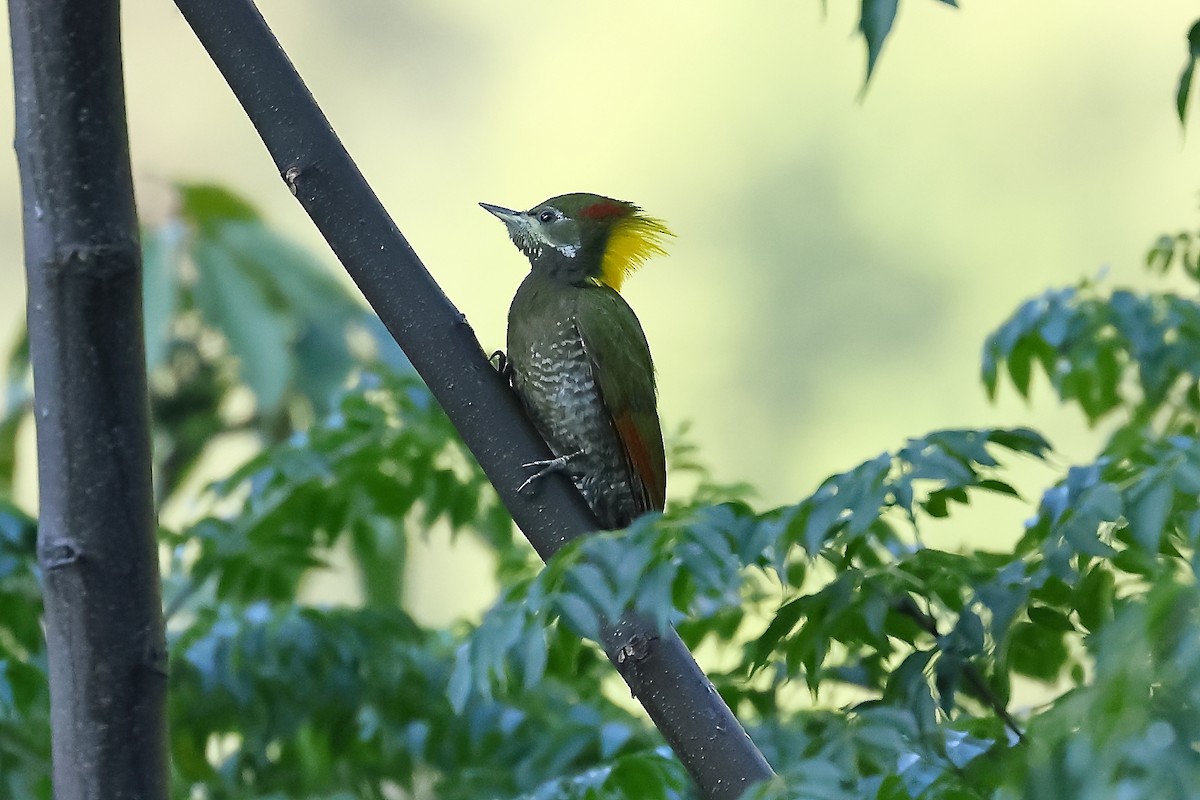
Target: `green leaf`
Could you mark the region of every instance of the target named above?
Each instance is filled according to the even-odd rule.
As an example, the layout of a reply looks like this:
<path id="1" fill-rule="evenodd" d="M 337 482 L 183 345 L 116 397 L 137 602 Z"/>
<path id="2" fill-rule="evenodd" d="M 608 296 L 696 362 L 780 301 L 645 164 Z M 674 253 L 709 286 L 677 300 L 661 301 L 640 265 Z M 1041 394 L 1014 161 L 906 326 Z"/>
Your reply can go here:
<path id="1" fill-rule="evenodd" d="M 263 285 L 269 285 L 273 294 L 300 315 L 317 320 L 346 319 L 359 313 L 361 308 L 346 289 L 320 261 L 258 221 L 231 221 L 220 225 L 212 234 L 240 263 L 244 269 Z"/>
<path id="2" fill-rule="evenodd" d="M 0 711 L 14 708 L 14 696 L 12 687 L 7 675 L 9 664 L 8 660 L 0 659 Z"/>
<path id="3" fill-rule="evenodd" d="M 39 667 L 16 660 L 0 659 L 0 716 L 1 721 L 6 715 L 4 711 L 9 710 L 19 715 L 29 715 L 37 703 L 45 701 L 48 688 L 47 676 Z M 4 751 L 0 744 L 0 754 Z"/>
<path id="4" fill-rule="evenodd" d="M 1086 575 L 1080 583 L 1077 592 L 1077 598 L 1074 604 L 1081 623 L 1090 631 L 1095 632 L 1113 618 L 1113 604 L 1115 593 L 1115 580 L 1112 572 L 1101 564 L 1097 564 Z"/>
<path id="5" fill-rule="evenodd" d="M 210 227 L 204 234 L 224 249 L 246 275 L 259 287 L 269 306 L 281 316 L 288 318 L 296 333 L 293 353 L 296 360 L 295 387 L 314 402 L 319 413 L 324 412 L 354 365 L 347 338 L 350 321 L 366 318 L 367 314 L 342 284 L 317 260 L 258 221 L 234 220 Z"/>
<path id="6" fill-rule="evenodd" d="M 313 402 L 319 413 L 325 412 L 344 384 L 355 362 L 348 346 L 345 324 L 335 321 L 330 323 L 313 323 L 304 327 L 297 337 L 293 350 L 297 364 L 295 379 L 296 388 Z"/>
<path id="7" fill-rule="evenodd" d="M 606 758 L 611 758 L 632 739 L 634 733 L 628 725 L 609 721 L 602 726 L 600 732 L 600 741 L 602 756 Z"/>
<path id="8" fill-rule="evenodd" d="M 920 730 L 927 731 L 933 727 L 937 707 L 926 672 L 934 655 L 934 651 L 922 651 L 918 650 L 908 655 L 900 665 L 889 675 L 884 692 L 884 697 L 896 704 L 909 710 Z"/>
<path id="9" fill-rule="evenodd" d="M 976 613 L 969 609 L 964 609 L 956 623 L 954 633 L 957 640 L 956 644 L 966 656 L 973 656 L 983 651 L 985 644 L 985 631 L 982 621 Z"/>
<path id="10" fill-rule="evenodd" d="M 867 44 L 867 71 L 864 85 L 869 82 L 885 41 L 890 32 L 897 13 L 899 0 L 862 0 L 859 28 Z"/>
<path id="11" fill-rule="evenodd" d="M 659 631 L 666 631 L 670 623 L 670 618 L 674 608 L 672 600 L 672 591 L 675 577 L 678 571 L 675 565 L 670 563 L 663 563 L 643 574 L 637 583 L 637 594 L 635 600 L 635 607 L 639 613 L 650 616 Z"/>
<path id="12" fill-rule="evenodd" d="M 9 354 L 5 369 L 5 376 L 7 385 L 5 403 L 7 409 L 13 408 L 14 403 L 13 392 L 16 387 L 22 385 L 30 368 L 30 346 L 27 326 L 22 326 L 15 342 Z"/>
<path id="13" fill-rule="evenodd" d="M 995 400 L 999 374 L 998 363 L 1000 356 L 995 336 L 988 336 L 983 349 L 981 372 L 988 400 Z"/>
<path id="14" fill-rule="evenodd" d="M 1054 631 L 1067 632 L 1075 632 L 1075 627 L 1063 613 L 1047 606 L 1032 605 L 1026 610 L 1032 623 Z"/>
<path id="15" fill-rule="evenodd" d="M 1119 552 L 1111 558 L 1111 562 L 1114 567 L 1128 573 L 1142 576 L 1146 578 L 1157 578 L 1161 572 L 1161 567 L 1158 561 L 1150 554 L 1139 548 L 1128 548 Z"/>
<path id="16" fill-rule="evenodd" d="M 143 293 L 144 327 L 147 368 L 152 370 L 164 361 L 170 342 L 171 326 L 177 312 L 179 265 L 182 256 L 185 231 L 177 221 L 169 221 L 164 225 L 143 234 Z"/>
<path id="17" fill-rule="evenodd" d="M 1177 465 L 1172 472 L 1174 487 L 1179 493 L 1187 495 L 1200 495 L 1200 466 L 1190 462 L 1184 462 Z"/>
<path id="18" fill-rule="evenodd" d="M 196 300 L 207 322 L 226 336 L 232 352 L 239 358 L 239 375 L 254 392 L 263 411 L 275 410 L 281 400 L 292 374 L 292 367 L 289 347 L 292 337 L 292 330 L 288 320 L 271 305 L 259 284 L 251 280 L 225 248 L 208 239 L 201 239 L 195 244 L 194 255 L 199 275 L 195 289 Z"/>
<path id="19" fill-rule="evenodd" d="M 751 646 L 754 667 L 761 667 L 767 663 L 771 654 L 781 639 L 789 634 L 804 615 L 806 610 L 805 597 L 800 597 L 785 603 L 778 611 L 764 632 L 755 640 Z"/>
<path id="20" fill-rule="evenodd" d="M 447 691 L 448 698 L 454 711 L 461 714 L 465 707 L 472 691 L 472 673 L 470 653 L 470 644 L 465 644 L 460 646 L 456 654 L 452 671 L 448 682 Z"/>
<path id="21" fill-rule="evenodd" d="M 174 186 L 179 193 L 181 206 L 181 215 L 185 221 L 198 228 L 205 229 L 231 221 L 260 221 L 260 216 L 251 204 L 227 189 L 214 184 L 200 183 L 178 183 Z"/>
<path id="22" fill-rule="evenodd" d="M 548 657 L 548 647 L 544 629 L 539 628 L 531 633 L 527 631 L 523 639 L 522 654 L 522 684 L 526 692 L 534 689 L 541 681 L 545 673 Z"/>
<path id="23" fill-rule="evenodd" d="M 618 618 L 623 610 L 619 601 L 602 572 L 597 566 L 587 562 L 575 564 L 568 572 L 569 579 L 579 592 L 579 596 L 585 598 L 597 612 L 611 619 Z"/>
<path id="24" fill-rule="evenodd" d="M 195 731 L 186 728 L 182 730 L 171 730 L 170 745 L 173 768 L 178 769 L 187 780 L 204 782 L 212 779 L 214 771 L 205 754 L 205 737 L 195 735 Z"/>
<path id="25" fill-rule="evenodd" d="M 24 415 L 19 413 L 13 413 L 0 420 L 0 495 L 11 493 L 16 466 L 17 435 Z"/>
<path id="26" fill-rule="evenodd" d="M 1014 386 L 1022 397 L 1028 398 L 1032 374 L 1032 367 L 1034 352 L 1034 345 L 1028 340 L 1022 339 L 1008 354 L 1007 359 L 1010 377 Z"/>
<path id="27" fill-rule="evenodd" d="M 948 715 L 953 713 L 955 705 L 955 698 L 962 676 L 964 662 L 962 658 L 955 653 L 945 651 L 934 664 L 934 677 L 939 696 L 939 706 L 943 712 Z"/>
<path id="28" fill-rule="evenodd" d="M 562 616 L 573 631 L 577 634 L 589 639 L 596 640 L 599 634 L 599 621 L 595 612 L 588 602 L 578 596 L 570 594 L 563 594 L 556 597 L 556 602 Z"/>
<path id="29" fill-rule="evenodd" d="M 1079 511 L 1091 514 L 1097 521 L 1116 521 L 1122 512 L 1123 506 L 1122 498 L 1119 492 L 1112 484 L 1105 482 L 1099 482 L 1085 489 L 1076 502 Z"/>
<path id="30" fill-rule="evenodd" d="M 1046 454 L 1053 449 L 1049 441 L 1036 431 L 1028 428 L 995 429 L 988 434 L 989 441 L 1014 451 L 1025 453 L 1040 458 L 1044 458 Z"/>
<path id="31" fill-rule="evenodd" d="M 1179 81 L 1176 99 L 1176 107 L 1181 124 L 1186 125 L 1186 117 L 1194 71 L 1197 61 L 1200 57 L 1200 19 L 1190 29 L 1187 37 L 1188 41 L 1188 56 Z"/>
<path id="32" fill-rule="evenodd" d="M 1172 504 L 1174 489 L 1171 482 L 1164 476 L 1147 472 L 1147 484 L 1137 488 L 1127 510 L 1127 514 L 1133 539 L 1148 553 L 1156 553 Z"/>
<path id="33" fill-rule="evenodd" d="M 1016 489 L 1006 482 L 994 479 L 980 479 L 977 484 L 977 488 L 1017 498 L 1021 497 Z"/>
<path id="34" fill-rule="evenodd" d="M 1162 235 L 1157 239 L 1155 245 L 1147 252 L 1146 261 L 1147 267 L 1152 270 L 1156 269 L 1165 273 L 1169 268 L 1175 254 L 1176 238 L 1172 236 Z M 1161 261 L 1161 265 L 1157 267 L 1155 263 Z"/>
<path id="35" fill-rule="evenodd" d="M 1068 655 L 1062 632 L 1031 623 L 1020 623 L 1013 628 L 1009 638 L 1009 659 L 1011 667 L 1015 672 L 1049 683 L 1055 681 L 1061 672 Z"/>
<path id="36" fill-rule="evenodd" d="M 818 491 L 807 503 L 808 511 L 805 521 L 802 544 L 810 556 L 819 553 L 823 544 L 831 529 L 840 518 L 846 508 L 838 496 L 829 492 Z"/>
<path id="37" fill-rule="evenodd" d="M 28 330 L 23 325 L 10 353 L 5 369 L 5 381 L 3 403 L 0 407 L 0 447 L 0 494 L 11 494 L 16 467 L 17 437 L 20 425 L 31 409 L 32 399 L 29 383 L 30 364 Z"/>

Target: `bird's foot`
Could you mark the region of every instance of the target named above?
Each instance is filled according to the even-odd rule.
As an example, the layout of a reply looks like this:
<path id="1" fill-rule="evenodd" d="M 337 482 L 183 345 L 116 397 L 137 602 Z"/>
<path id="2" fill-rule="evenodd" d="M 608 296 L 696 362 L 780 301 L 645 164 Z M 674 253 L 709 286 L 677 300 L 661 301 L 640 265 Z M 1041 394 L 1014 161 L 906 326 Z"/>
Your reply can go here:
<path id="1" fill-rule="evenodd" d="M 513 374 L 513 369 L 510 361 L 503 350 L 496 350 L 488 358 L 489 363 L 511 384 Z"/>
<path id="2" fill-rule="evenodd" d="M 546 460 L 541 460 L 522 464 L 523 468 L 529 469 L 533 468 L 538 470 L 524 481 L 518 488 L 518 492 L 523 492 L 541 479 L 553 473 L 567 471 L 571 460 L 583 454 L 583 449 L 574 453 Z"/>

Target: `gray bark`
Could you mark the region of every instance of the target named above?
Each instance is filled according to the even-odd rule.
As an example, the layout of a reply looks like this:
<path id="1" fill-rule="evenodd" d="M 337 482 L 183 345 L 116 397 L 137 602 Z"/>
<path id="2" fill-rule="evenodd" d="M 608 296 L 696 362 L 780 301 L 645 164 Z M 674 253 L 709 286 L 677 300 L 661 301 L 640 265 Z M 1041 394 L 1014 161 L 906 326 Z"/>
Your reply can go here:
<path id="1" fill-rule="evenodd" d="M 45 622 L 49 661 L 55 797 L 59 800 L 166 800 L 165 651 L 152 494 L 141 298 L 141 259 L 128 153 L 117 0 L 9 0 L 16 104 L 16 144 L 21 177 L 40 495 L 38 557 L 44 580 Z"/>

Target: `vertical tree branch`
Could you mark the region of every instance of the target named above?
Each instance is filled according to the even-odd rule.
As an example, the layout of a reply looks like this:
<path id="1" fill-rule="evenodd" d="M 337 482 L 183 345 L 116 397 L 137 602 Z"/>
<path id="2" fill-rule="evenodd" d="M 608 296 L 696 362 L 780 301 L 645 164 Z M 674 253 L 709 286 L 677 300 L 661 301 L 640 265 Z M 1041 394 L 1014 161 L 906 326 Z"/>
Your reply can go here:
<path id="1" fill-rule="evenodd" d="M 271 154 L 279 172 L 449 416 L 501 496 L 515 521 L 543 558 L 550 558 L 563 544 L 596 528 L 596 521 L 569 480 L 558 476 L 541 482 L 535 496 L 516 491 L 528 474 L 519 465 L 550 456 L 511 392 L 486 359 L 472 330 L 432 279 L 371 190 L 250 0 L 176 0 L 177 5 L 240 101 Z M 772 770 L 673 630 L 661 635 L 646 621 L 629 618 L 605 627 L 602 637 L 607 654 L 707 798 L 737 798 L 752 783 L 772 777 Z M 461 213 L 475 213 L 475 203 L 465 201 Z"/>
<path id="2" fill-rule="evenodd" d="M 160 800 L 166 797 L 165 652 L 152 495 L 141 299 L 141 259 L 130 169 L 123 91 L 118 0 L 9 0 L 16 104 L 16 142 L 21 177 L 28 290 L 28 320 L 34 379 L 40 498 L 38 556 L 44 579 L 45 623 L 49 657 L 55 794 L 57 799 L 110 798 Z"/>

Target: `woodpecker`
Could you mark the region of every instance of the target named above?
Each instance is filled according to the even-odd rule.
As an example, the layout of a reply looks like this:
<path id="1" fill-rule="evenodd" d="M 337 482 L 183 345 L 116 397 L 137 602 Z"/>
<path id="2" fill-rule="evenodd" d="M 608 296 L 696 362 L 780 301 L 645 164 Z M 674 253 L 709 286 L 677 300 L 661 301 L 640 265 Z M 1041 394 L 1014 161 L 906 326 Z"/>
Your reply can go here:
<path id="1" fill-rule="evenodd" d="M 556 196 L 524 212 L 481 203 L 482 207 L 503 221 L 514 244 L 529 260 L 531 268 L 514 296 L 508 316 L 507 365 L 513 386 L 555 459 L 526 465 L 538 469 L 526 485 L 553 471 L 567 471 L 604 529 L 621 529 L 647 511 L 664 509 L 667 465 L 657 408 L 655 372 L 645 334 L 635 314 L 619 292 L 625 278 L 649 257 L 664 253 L 663 240 L 672 235 L 665 225 L 631 203 L 584 192 Z"/>

